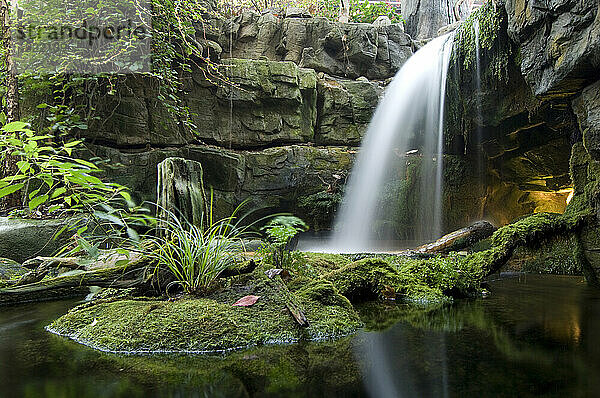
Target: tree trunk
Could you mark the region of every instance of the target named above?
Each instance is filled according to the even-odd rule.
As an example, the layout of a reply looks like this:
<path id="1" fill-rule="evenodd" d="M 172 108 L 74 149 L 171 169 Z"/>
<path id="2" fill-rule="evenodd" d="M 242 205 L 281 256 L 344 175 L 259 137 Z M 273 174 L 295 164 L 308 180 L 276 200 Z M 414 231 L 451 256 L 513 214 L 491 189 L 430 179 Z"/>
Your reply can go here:
<path id="1" fill-rule="evenodd" d="M 415 249 L 414 252 L 428 254 L 447 253 L 451 251 L 456 251 L 461 250 L 491 236 L 496 229 L 489 222 L 483 221 L 478 221 L 471 225 L 443 236 L 434 242 L 426 244 Z"/>
<path id="2" fill-rule="evenodd" d="M 19 97 L 18 82 L 16 66 L 12 54 L 13 49 L 10 34 L 10 5 L 8 0 L 0 0 L 0 20 L 2 24 L 2 46 L 5 52 L 4 63 L 6 82 L 6 106 L 5 110 L 7 123 L 20 120 Z M 17 165 L 18 158 L 10 155 L 6 155 L 2 162 L 0 173 L 1 178 L 17 174 L 18 170 Z M 18 192 L 0 199 L 0 209 L 8 210 L 20 207 L 21 203 L 21 196 Z"/>

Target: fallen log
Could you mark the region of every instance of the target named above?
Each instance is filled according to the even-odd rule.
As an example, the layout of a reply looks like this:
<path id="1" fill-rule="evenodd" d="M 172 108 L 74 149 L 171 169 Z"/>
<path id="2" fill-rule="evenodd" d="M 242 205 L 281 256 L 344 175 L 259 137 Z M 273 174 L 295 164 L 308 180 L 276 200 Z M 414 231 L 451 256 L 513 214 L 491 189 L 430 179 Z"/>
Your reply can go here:
<path id="1" fill-rule="evenodd" d="M 286 303 L 287 308 L 296 322 L 303 327 L 308 327 L 309 323 L 300 304 L 298 302 L 295 296 L 290 292 L 281 278 L 281 274 L 286 271 L 280 270 L 269 270 L 264 273 L 269 277 L 269 278 L 275 288 L 278 292 L 284 299 Z"/>
<path id="2" fill-rule="evenodd" d="M 14 283 L 13 286 L 27 285 L 41 281 L 53 269 L 59 268 L 80 269 L 82 266 L 78 264 L 75 258 L 57 258 L 39 257 L 32 260 L 28 260 L 23 266 L 29 268 L 35 264 L 40 264 L 35 268 L 25 274 Z"/>
<path id="3" fill-rule="evenodd" d="M 434 242 L 423 245 L 411 251 L 422 254 L 446 254 L 452 251 L 458 251 L 473 245 L 478 242 L 491 236 L 496 230 L 493 225 L 486 221 L 479 221 L 469 226 L 445 235 Z"/>
<path id="4" fill-rule="evenodd" d="M 88 271 L 82 271 L 81 273 L 65 275 L 28 284 L 9 287 L 4 289 L 0 289 L 0 305 L 26 302 L 47 300 L 48 297 L 55 298 L 65 297 L 59 293 L 63 293 L 68 296 L 72 294 L 72 290 L 82 291 L 84 287 L 94 286 L 116 288 L 125 288 L 146 286 L 150 289 L 152 281 L 153 274 L 147 271 L 149 263 L 146 258 L 145 261 L 137 261 L 124 266 Z"/>
<path id="5" fill-rule="evenodd" d="M 48 279 L 43 279 L 52 268 L 59 264 L 63 266 L 68 265 L 72 268 L 78 269 L 85 259 L 64 261 L 60 258 L 43 258 L 41 265 L 36 269 L 26 274 L 13 285 L 0 290 L 0 305 L 14 304 L 23 302 L 42 301 L 64 298 L 85 294 L 88 287 L 94 286 L 108 288 L 122 289 L 135 287 L 152 295 L 161 294 L 173 280 L 173 276 L 169 271 L 160 269 L 155 265 L 154 260 L 148 257 L 140 257 L 126 264 L 105 268 L 94 268 L 76 273 L 71 273 Z M 244 261 L 241 266 L 224 270 L 219 277 L 224 278 L 249 273 L 255 270 L 257 266 L 255 260 Z M 40 258 L 34 260 L 39 263 Z"/>

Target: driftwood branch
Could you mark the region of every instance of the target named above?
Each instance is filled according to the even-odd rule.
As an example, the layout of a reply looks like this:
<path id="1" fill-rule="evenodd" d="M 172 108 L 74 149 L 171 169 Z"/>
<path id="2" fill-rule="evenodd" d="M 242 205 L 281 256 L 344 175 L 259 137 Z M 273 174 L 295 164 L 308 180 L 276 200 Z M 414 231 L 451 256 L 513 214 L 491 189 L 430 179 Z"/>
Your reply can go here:
<path id="1" fill-rule="evenodd" d="M 290 292 L 281 278 L 281 274 L 286 271 L 280 270 L 269 270 L 265 272 L 270 279 L 273 285 L 278 292 L 285 300 L 287 309 L 289 310 L 291 314 L 294 319 L 300 326 L 305 327 L 309 326 L 309 323 L 300 304 L 298 302 L 295 296 Z"/>
<path id="2" fill-rule="evenodd" d="M 413 252 L 424 254 L 443 254 L 452 251 L 457 251 L 468 247 L 478 242 L 491 236 L 496 229 L 489 222 L 483 221 L 479 221 L 469 226 L 448 234 L 439 239 L 434 242 L 423 245 L 413 250 Z"/>

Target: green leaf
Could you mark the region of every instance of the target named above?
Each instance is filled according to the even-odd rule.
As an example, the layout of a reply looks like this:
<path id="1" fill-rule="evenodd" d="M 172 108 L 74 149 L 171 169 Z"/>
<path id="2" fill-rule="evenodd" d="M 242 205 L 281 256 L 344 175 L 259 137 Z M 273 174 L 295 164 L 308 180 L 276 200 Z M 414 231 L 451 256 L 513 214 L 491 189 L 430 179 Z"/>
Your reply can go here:
<path id="1" fill-rule="evenodd" d="M 94 164 L 88 161 L 87 161 L 80 159 L 72 159 L 76 162 L 82 165 L 84 165 L 92 169 L 97 170 L 98 170 L 98 167 Z"/>
<path id="2" fill-rule="evenodd" d="M 18 167 L 20 172 L 23 173 L 27 172 L 28 171 L 30 167 L 30 163 L 24 160 L 22 160 L 17 162 L 17 167 Z"/>
<path id="3" fill-rule="evenodd" d="M 67 190 L 65 187 L 60 187 L 56 189 L 55 189 L 51 196 L 51 199 L 55 199 L 55 198 L 60 196 L 64 194 Z"/>
<path id="4" fill-rule="evenodd" d="M 47 201 L 49 197 L 48 196 L 47 194 L 39 196 L 38 196 L 34 198 L 30 201 L 28 205 L 30 210 L 33 210 L 39 206 Z"/>
<path id="5" fill-rule="evenodd" d="M 27 124 L 27 123 L 20 121 L 15 121 L 2 126 L 2 130 L 6 132 L 13 132 L 22 131 L 26 128 Z"/>
<path id="6" fill-rule="evenodd" d="M 64 147 L 66 148 L 70 148 L 74 147 L 78 145 L 83 142 L 81 140 L 77 140 L 65 144 Z"/>
<path id="7" fill-rule="evenodd" d="M 119 193 L 127 202 L 131 202 L 132 201 L 131 196 L 127 191 L 120 191 Z"/>
<path id="8" fill-rule="evenodd" d="M 0 190 L 0 198 L 1 198 L 16 192 L 20 190 L 24 187 L 24 183 L 17 183 L 19 184 L 10 185 L 1 189 Z"/>

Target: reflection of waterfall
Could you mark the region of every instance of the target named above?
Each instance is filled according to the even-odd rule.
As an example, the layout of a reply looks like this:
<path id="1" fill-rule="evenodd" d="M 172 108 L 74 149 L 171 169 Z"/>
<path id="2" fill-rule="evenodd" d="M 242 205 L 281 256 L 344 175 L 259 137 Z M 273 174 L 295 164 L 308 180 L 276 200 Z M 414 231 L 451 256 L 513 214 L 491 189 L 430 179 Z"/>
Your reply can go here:
<path id="1" fill-rule="evenodd" d="M 361 336 L 361 344 L 356 347 L 355 354 L 360 361 L 364 387 L 370 397 L 376 398 L 425 397 L 437 397 L 444 398 L 450 396 L 449 389 L 448 354 L 445 335 L 441 333 L 416 330 L 399 324 L 390 330 L 383 333 L 366 333 Z"/>
<path id="2" fill-rule="evenodd" d="M 422 157 L 420 180 L 420 198 L 417 211 L 417 239 L 431 239 L 439 236 L 442 231 L 442 174 L 443 130 L 446 78 L 453 42 L 453 33 L 432 41 L 417 52 L 402 67 L 386 91 L 386 95 L 377 108 L 365 137 L 348 185 L 344 201 L 336 219 L 334 236 L 330 250 L 351 252 L 372 250 L 374 241 L 381 236 L 379 228 L 384 217 L 381 200 L 386 184 L 399 179 L 403 172 L 405 154 L 416 145 L 420 146 Z"/>

